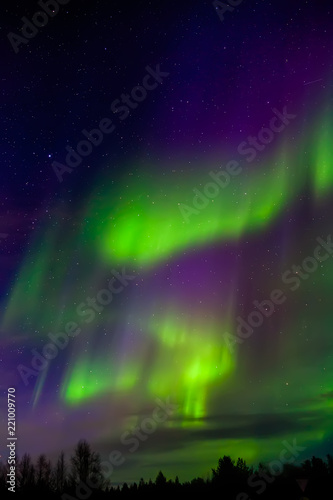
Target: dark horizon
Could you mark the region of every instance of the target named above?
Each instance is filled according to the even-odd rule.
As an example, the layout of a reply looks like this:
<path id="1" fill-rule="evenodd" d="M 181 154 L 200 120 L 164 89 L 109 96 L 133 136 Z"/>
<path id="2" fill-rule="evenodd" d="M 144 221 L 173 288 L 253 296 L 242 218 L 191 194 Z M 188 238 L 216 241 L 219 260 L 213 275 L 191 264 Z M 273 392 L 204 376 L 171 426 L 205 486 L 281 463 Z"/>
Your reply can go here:
<path id="1" fill-rule="evenodd" d="M 303 494 L 311 500 L 320 499 L 327 488 L 333 486 L 333 455 L 327 454 L 325 460 L 314 456 L 305 458 L 299 465 L 294 458 L 300 454 L 290 447 L 291 456 L 267 463 L 259 463 L 256 467 L 250 466 L 240 456 L 236 459 L 226 455 L 220 457 L 207 478 L 195 477 L 188 481 L 180 481 L 178 475 L 173 478 L 166 477 L 161 469 L 156 473 L 155 477 L 146 480 L 142 477 L 133 483 L 113 483 L 111 470 L 119 461 L 119 455 L 111 454 L 108 461 L 103 461 L 98 453 L 92 449 L 87 441 L 79 440 L 69 460 L 61 452 L 56 463 L 52 464 L 46 455 L 41 454 L 35 462 L 30 455 L 26 454 L 16 461 L 17 472 L 11 477 L 10 466 L 6 467 L 0 461 L 0 490 L 4 493 L 9 491 L 21 494 L 49 495 L 64 500 L 86 498 L 106 498 L 108 494 L 121 493 L 125 495 L 132 494 L 136 496 L 141 494 L 152 495 L 159 491 L 180 493 L 182 489 L 188 493 L 199 489 L 203 492 L 216 493 L 220 492 L 238 500 L 248 500 L 258 495 L 262 498 L 273 498 L 283 492 L 291 499 L 301 498 Z"/>

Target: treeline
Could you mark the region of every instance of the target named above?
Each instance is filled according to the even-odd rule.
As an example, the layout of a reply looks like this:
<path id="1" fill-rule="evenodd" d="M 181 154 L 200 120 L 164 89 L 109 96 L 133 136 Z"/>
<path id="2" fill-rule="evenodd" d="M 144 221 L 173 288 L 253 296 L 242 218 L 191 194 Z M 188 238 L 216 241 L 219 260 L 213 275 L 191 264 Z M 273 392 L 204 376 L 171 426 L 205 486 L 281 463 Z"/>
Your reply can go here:
<path id="1" fill-rule="evenodd" d="M 54 465 L 43 453 L 34 462 L 29 454 L 23 455 L 21 459 L 17 459 L 15 465 L 15 488 L 9 489 L 14 475 L 8 464 L 0 463 L 0 498 L 8 497 L 14 492 L 19 498 L 25 498 L 31 495 L 36 499 L 84 500 L 139 497 L 156 499 L 156 495 L 165 494 L 184 496 L 193 494 L 217 495 L 224 500 L 252 500 L 258 498 L 262 500 L 298 500 L 302 499 L 317 500 L 333 496 L 333 457 L 328 454 L 325 460 L 314 456 L 301 464 L 285 463 L 276 468 L 277 463 L 260 464 L 256 467 L 248 466 L 241 457 L 234 461 L 229 455 L 219 459 L 216 468 L 212 469 L 210 479 L 197 478 L 181 484 L 178 478 L 168 480 L 160 470 L 155 480 L 146 482 L 142 479 L 137 483 L 115 486 L 103 472 L 103 465 L 99 454 L 93 451 L 88 443 L 82 439 L 77 445 L 73 454 L 67 463 L 63 451 Z"/>

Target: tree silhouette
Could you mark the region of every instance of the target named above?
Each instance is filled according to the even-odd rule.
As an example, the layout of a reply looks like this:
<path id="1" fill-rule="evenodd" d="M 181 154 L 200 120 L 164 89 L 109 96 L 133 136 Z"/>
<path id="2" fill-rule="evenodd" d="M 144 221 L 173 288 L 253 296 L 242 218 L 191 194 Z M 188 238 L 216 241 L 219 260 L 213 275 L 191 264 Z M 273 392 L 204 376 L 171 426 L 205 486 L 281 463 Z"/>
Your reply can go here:
<path id="1" fill-rule="evenodd" d="M 236 464 L 237 474 L 238 475 L 240 480 L 243 479 L 243 480 L 248 478 L 253 472 L 253 468 L 247 466 L 246 462 L 244 459 L 240 458 L 239 457 Z"/>
<path id="2" fill-rule="evenodd" d="M 229 478 L 234 475 L 235 464 L 234 460 L 232 460 L 230 456 L 228 456 L 224 455 L 223 458 L 218 459 L 218 465 L 216 469 L 212 469 L 213 476 L 213 480 L 218 481 L 220 482 L 221 480 Z"/>
<path id="3" fill-rule="evenodd" d="M 29 454 L 25 453 L 22 458 L 18 463 L 18 468 L 17 466 L 18 474 L 18 482 L 20 489 L 28 489 L 32 488 L 35 484 L 35 468 L 32 462 L 31 456 Z"/>
<path id="4" fill-rule="evenodd" d="M 159 471 L 159 473 L 157 475 L 155 482 L 156 487 L 159 488 L 163 489 L 166 485 L 167 481 L 165 477 L 162 472 L 163 471 Z"/>
<path id="5" fill-rule="evenodd" d="M 86 440 L 80 440 L 75 449 L 74 454 L 71 458 L 71 482 L 75 484 L 84 483 L 92 483 L 101 484 L 102 480 L 102 475 L 101 471 L 100 458 L 96 452 L 92 452 L 90 445 L 88 444 Z"/>
<path id="6" fill-rule="evenodd" d="M 53 475 L 54 479 L 53 478 L 56 492 L 60 492 L 64 491 L 67 481 L 66 468 L 64 452 L 62 451 L 59 456 L 57 461 Z"/>
<path id="7" fill-rule="evenodd" d="M 9 467 L 8 463 L 4 464 L 1 461 L 0 464 L 0 490 L 2 489 L 6 489 L 6 485 L 7 475 L 9 472 Z"/>
<path id="8" fill-rule="evenodd" d="M 328 470 L 326 465 L 324 461 L 320 458 L 313 456 L 311 460 L 311 462 L 313 474 L 316 477 L 326 476 L 328 474 Z"/>
<path id="9" fill-rule="evenodd" d="M 328 474 L 331 476 L 333 476 L 333 459 L 332 455 L 328 454 L 327 453 L 326 459 L 327 457 L 327 466 Z"/>
<path id="10" fill-rule="evenodd" d="M 47 459 L 45 454 L 41 454 L 38 458 L 37 460 L 36 467 L 36 486 L 41 489 L 44 489 L 49 485 L 51 476 L 51 462 Z"/>
<path id="11" fill-rule="evenodd" d="M 33 462 L 30 455 L 26 453 L 21 459 L 17 458 L 16 471 L 18 498 L 27 498 L 31 496 L 38 500 L 50 499 L 73 500 L 77 499 L 92 500 L 115 498 L 154 498 L 161 494 L 171 496 L 182 496 L 205 495 L 209 498 L 219 496 L 226 499 L 250 499 L 259 494 L 261 500 L 299 499 L 302 492 L 300 488 L 301 480 L 307 480 L 304 495 L 312 500 L 321 500 L 333 486 L 333 456 L 328 454 L 326 460 L 313 456 L 300 465 L 286 463 L 278 475 L 272 473 L 270 465 L 260 463 L 255 470 L 247 465 L 245 460 L 239 457 L 236 461 L 225 455 L 218 459 L 217 467 L 212 469 L 212 475 L 205 479 L 198 477 L 180 484 L 178 476 L 168 481 L 160 469 L 153 484 L 150 478 L 146 483 L 142 477 L 138 483 L 124 483 L 122 487 L 110 485 L 102 480 L 100 460 L 99 454 L 92 451 L 90 445 L 84 440 L 80 440 L 74 450 L 70 462 L 71 467 L 70 474 L 66 473 L 65 453 L 61 452 L 53 468 L 47 457 L 43 453 Z M 9 465 L 0 463 L 0 498 L 7 498 Z"/>

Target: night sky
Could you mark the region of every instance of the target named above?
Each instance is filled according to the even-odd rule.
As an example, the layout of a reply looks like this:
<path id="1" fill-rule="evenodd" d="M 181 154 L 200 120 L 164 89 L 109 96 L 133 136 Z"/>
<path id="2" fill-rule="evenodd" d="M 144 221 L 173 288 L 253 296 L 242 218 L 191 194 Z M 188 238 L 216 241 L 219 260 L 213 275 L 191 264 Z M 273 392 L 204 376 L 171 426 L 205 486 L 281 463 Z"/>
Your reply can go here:
<path id="1" fill-rule="evenodd" d="M 241 456 L 250 464 L 277 459 L 288 441 L 301 447 L 299 462 L 315 454 L 323 457 L 333 451 L 333 345 L 332 330 L 333 228 L 332 224 L 333 194 L 333 49 L 331 1 L 231 1 L 226 11 L 209 1 L 53 1 L 53 8 L 28 0 L 1 3 L 1 114 L 0 311 L 1 457 L 6 460 L 7 389 L 14 386 L 17 396 L 17 453 L 46 454 L 54 460 L 63 449 L 68 460 L 77 441 L 84 437 L 105 459 L 116 449 L 125 457 L 110 479 L 115 482 L 154 479 L 160 468 L 167 477 L 188 480 L 196 476 L 207 477 L 221 455 Z"/>

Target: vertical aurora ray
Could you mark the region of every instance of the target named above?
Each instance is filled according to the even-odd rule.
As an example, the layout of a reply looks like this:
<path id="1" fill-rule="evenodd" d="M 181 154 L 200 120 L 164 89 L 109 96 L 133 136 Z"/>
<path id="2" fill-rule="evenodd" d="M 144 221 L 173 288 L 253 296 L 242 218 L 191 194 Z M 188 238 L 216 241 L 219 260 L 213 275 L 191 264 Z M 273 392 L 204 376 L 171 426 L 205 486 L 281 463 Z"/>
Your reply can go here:
<path id="1" fill-rule="evenodd" d="M 61 390 L 61 394 L 65 401 L 73 405 L 100 395 L 106 393 L 110 388 L 112 377 L 112 372 L 109 365 L 106 361 L 104 357 L 94 358 L 87 354 L 85 355 L 77 356 L 77 359 L 72 363 L 73 365 L 67 372 L 63 381 Z"/>
<path id="2" fill-rule="evenodd" d="M 2 321 L 2 327 L 6 329 L 10 328 L 14 324 L 22 326 L 26 317 L 32 314 L 32 319 L 35 319 L 34 314 L 36 310 L 36 304 L 40 301 L 43 296 L 43 289 L 47 276 L 50 271 L 51 263 L 49 259 L 54 245 L 54 233 L 48 230 L 45 235 L 45 239 L 42 251 L 37 250 L 37 244 L 32 250 L 33 255 L 26 258 L 25 262 L 22 266 L 16 283 L 10 296 L 10 300 Z M 38 310 L 38 313 L 43 315 L 44 310 Z M 49 289 L 47 298 L 50 298 L 50 289 Z"/>
<path id="3" fill-rule="evenodd" d="M 36 382 L 34 389 L 32 398 L 33 402 L 32 404 L 34 409 L 37 406 L 46 380 L 48 371 L 47 369 L 44 369 L 39 376 Z"/>
<path id="4" fill-rule="evenodd" d="M 80 277 L 73 267 L 73 255 L 71 250 L 75 244 L 77 233 L 72 231 L 69 237 L 64 240 L 63 235 L 67 228 L 63 227 L 59 227 L 47 229 L 44 234 L 35 238 L 31 245 L 31 249 L 22 266 L 12 292 L 4 315 L 2 319 L 2 326 L 7 329 L 28 328 L 30 324 L 34 324 L 35 330 L 40 330 L 40 337 L 46 336 L 48 331 L 56 331 L 61 329 L 68 320 L 75 318 L 75 312 L 73 300 L 76 292 L 79 288 L 81 283 L 89 282 L 89 274 L 93 273 L 93 269 L 87 269 Z"/>
<path id="5" fill-rule="evenodd" d="M 333 126 L 333 116 L 331 106 L 329 106 L 324 112 L 320 121 L 315 128 L 314 137 L 311 159 L 314 165 L 313 172 L 314 193 L 317 198 L 325 196 L 331 190 L 333 183 L 333 163 L 332 148 Z"/>
<path id="6" fill-rule="evenodd" d="M 173 312 L 164 317 L 159 318 L 154 317 L 148 326 L 146 338 L 141 339 L 144 344 L 153 346 L 154 354 L 148 363 L 143 349 L 141 359 L 137 349 L 132 357 L 127 356 L 125 363 L 108 360 L 105 356 L 97 360 L 88 359 L 86 355 L 76 360 L 74 368 L 69 371 L 62 387 L 62 397 L 70 404 L 78 404 L 85 400 L 101 395 L 104 391 L 115 394 L 133 390 L 137 390 L 151 398 L 158 397 L 167 397 L 172 393 L 180 405 L 180 415 L 185 418 L 201 418 L 207 415 L 207 399 L 209 395 L 209 388 L 214 384 L 221 384 L 231 374 L 235 367 L 235 359 L 224 342 L 221 335 L 221 324 L 207 322 L 199 318 L 181 318 Z"/>
<path id="7" fill-rule="evenodd" d="M 150 377 L 149 388 L 151 394 L 161 394 L 166 396 L 173 391 L 177 394 L 177 400 L 181 402 L 182 409 L 181 414 L 185 417 L 201 418 L 205 416 L 207 411 L 206 404 L 210 386 L 218 381 L 222 382 L 231 374 L 235 367 L 235 359 L 224 342 L 221 333 L 223 329 L 222 323 L 211 323 L 195 316 L 186 318 L 170 312 L 165 318 L 153 317 L 150 327 L 153 334 L 162 343 L 154 361 L 155 366 L 153 376 Z M 164 370 L 160 370 L 160 366 L 164 366 Z"/>

